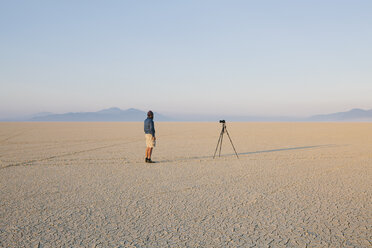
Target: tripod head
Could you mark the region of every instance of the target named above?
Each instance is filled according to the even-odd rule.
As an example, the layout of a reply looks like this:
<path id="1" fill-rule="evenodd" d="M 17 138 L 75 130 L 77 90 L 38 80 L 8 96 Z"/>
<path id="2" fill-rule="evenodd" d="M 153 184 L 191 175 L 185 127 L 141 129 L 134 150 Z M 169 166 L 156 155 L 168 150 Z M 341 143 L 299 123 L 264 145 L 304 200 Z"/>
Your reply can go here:
<path id="1" fill-rule="evenodd" d="M 222 133 L 224 133 L 226 129 L 226 124 L 225 120 L 221 120 L 218 122 L 222 124 Z"/>

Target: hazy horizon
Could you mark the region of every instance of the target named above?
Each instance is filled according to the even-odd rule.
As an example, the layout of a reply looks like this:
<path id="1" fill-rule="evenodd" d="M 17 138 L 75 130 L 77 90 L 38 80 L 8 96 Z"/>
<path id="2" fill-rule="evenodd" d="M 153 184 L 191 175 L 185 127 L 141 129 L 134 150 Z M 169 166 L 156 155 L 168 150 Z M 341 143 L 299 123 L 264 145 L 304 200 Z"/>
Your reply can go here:
<path id="1" fill-rule="evenodd" d="M 299 122 L 308 121 L 313 122 L 332 121 L 355 121 L 357 122 L 372 121 L 372 109 L 364 109 L 354 108 L 347 111 L 342 111 L 331 113 L 321 114 L 317 114 L 309 116 L 293 116 L 265 115 L 264 113 L 259 115 L 234 115 L 222 113 L 218 114 L 171 113 L 154 111 L 156 121 L 188 121 L 204 122 L 217 121 L 221 119 L 225 119 L 230 122 Z M 100 122 L 133 121 L 142 121 L 146 116 L 147 110 L 135 108 L 123 109 L 116 107 L 111 107 L 109 108 L 101 109 L 94 111 L 75 111 L 59 113 L 51 112 L 42 112 L 30 114 L 31 115 L 18 116 L 11 118 L 0 118 L 0 122 L 17 121 L 28 121 L 47 122 L 51 121 L 74 122 L 78 121 L 87 122 L 96 121 Z"/>
<path id="2" fill-rule="evenodd" d="M 331 112 L 328 111 L 315 113 L 306 115 L 306 114 L 299 115 L 289 114 L 285 115 L 260 113 L 252 114 L 248 114 L 240 113 L 232 114 L 224 112 L 218 113 L 219 112 L 208 113 L 204 113 L 180 112 L 170 112 L 166 111 L 162 112 L 155 110 L 154 111 L 167 116 L 175 116 L 173 117 L 188 116 L 200 117 L 207 116 L 229 116 L 242 117 L 246 116 L 246 117 L 250 116 L 265 117 L 292 117 L 296 118 L 309 117 L 316 115 L 330 114 L 335 113 L 341 112 L 345 112 L 349 111 L 353 109 L 359 109 L 368 110 L 372 109 L 372 108 L 360 108 L 356 107 L 354 108 L 348 108 Z M 23 114 L 16 113 L 12 113 L 4 116 L 0 116 L 0 120 L 26 117 L 35 115 L 44 114 L 59 114 L 76 113 L 93 112 L 97 112 L 101 110 L 117 107 L 115 106 L 110 106 L 112 107 L 99 108 L 101 109 L 83 110 L 83 109 L 79 111 L 75 110 L 67 111 L 61 111 L 57 112 L 53 111 L 28 112 Z M 121 110 L 125 110 L 133 108 L 134 109 L 140 110 L 145 112 L 150 109 L 142 109 L 134 107 L 128 108 L 120 108 Z"/>
<path id="3" fill-rule="evenodd" d="M 8 1 L 0 3 L 0 86 L 0 119 L 29 115 L 41 112 L 63 113 L 72 112 L 92 112 L 112 107 L 118 107 L 122 109 L 135 108 L 143 110 L 151 109 L 160 113 L 185 115 L 284 116 L 300 117 L 346 111 L 356 108 L 372 109 L 372 47 L 372 17 L 369 12 L 372 7 L 372 1 L 313 1 L 309 2 L 287 1 L 252 2 L 248 1 L 194 1 L 180 2 L 168 1 L 154 2 L 150 1 L 138 2 L 120 1 L 60 2 Z"/>

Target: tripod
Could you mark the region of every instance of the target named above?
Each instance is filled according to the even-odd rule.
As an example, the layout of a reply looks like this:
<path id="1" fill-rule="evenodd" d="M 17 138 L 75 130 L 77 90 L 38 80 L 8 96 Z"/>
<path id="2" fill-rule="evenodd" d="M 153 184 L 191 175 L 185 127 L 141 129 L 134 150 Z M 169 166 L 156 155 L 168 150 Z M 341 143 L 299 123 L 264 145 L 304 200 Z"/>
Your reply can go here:
<path id="1" fill-rule="evenodd" d="M 227 130 L 226 126 L 225 121 L 220 121 L 221 124 L 222 122 L 222 128 L 218 141 L 215 152 L 213 158 L 214 159 L 219 146 L 219 158 L 220 156 L 222 147 L 223 135 L 226 132 L 233 148 L 238 159 L 239 159 L 238 155 L 236 151 L 230 136 Z"/>

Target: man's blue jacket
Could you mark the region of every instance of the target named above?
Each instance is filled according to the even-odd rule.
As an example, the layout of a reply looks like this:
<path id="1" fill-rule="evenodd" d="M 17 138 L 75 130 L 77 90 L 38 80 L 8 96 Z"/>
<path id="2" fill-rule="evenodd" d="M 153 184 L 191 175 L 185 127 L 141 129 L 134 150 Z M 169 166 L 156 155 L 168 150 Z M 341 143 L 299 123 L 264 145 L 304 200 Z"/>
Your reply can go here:
<path id="1" fill-rule="evenodd" d="M 144 122 L 144 130 L 145 134 L 152 134 L 153 137 L 155 137 L 155 132 L 154 123 L 152 119 L 151 118 L 147 118 Z"/>

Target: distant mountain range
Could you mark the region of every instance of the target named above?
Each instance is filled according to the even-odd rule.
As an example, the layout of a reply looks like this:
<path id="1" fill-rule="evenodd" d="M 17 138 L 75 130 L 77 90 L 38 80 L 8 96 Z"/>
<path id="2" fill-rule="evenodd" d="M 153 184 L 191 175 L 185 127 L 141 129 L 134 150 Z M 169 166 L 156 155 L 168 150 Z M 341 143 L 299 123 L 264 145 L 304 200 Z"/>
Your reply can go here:
<path id="1" fill-rule="evenodd" d="M 361 121 L 372 122 L 372 110 L 353 109 L 346 112 L 341 112 L 323 115 L 316 115 L 306 118 L 284 117 L 271 117 L 249 116 L 236 116 L 220 115 L 222 116 L 200 115 L 172 116 L 167 116 L 154 112 L 156 122 L 157 121 L 217 121 L 220 119 L 225 119 L 229 121 L 266 122 L 338 122 L 353 121 L 357 122 Z M 125 110 L 114 107 L 113 108 L 105 109 L 95 112 L 73 112 L 62 114 L 55 114 L 48 112 L 40 113 L 22 118 L 3 120 L 1 121 L 24 121 L 47 122 L 128 122 L 132 122 L 143 121 L 146 117 L 146 112 L 132 108 Z"/>
<path id="2" fill-rule="evenodd" d="M 131 108 L 126 110 L 122 110 L 118 108 L 114 107 L 112 108 L 106 109 L 95 112 L 74 112 L 62 114 L 49 114 L 45 115 L 45 114 L 32 117 L 28 121 L 48 122 L 49 121 L 56 121 L 87 122 L 129 122 L 142 121 L 146 118 L 147 114 L 146 112 L 137 109 Z M 153 113 L 158 121 L 170 121 L 172 119 L 157 113 Z"/>
<path id="3" fill-rule="evenodd" d="M 372 121 L 372 109 L 370 110 L 356 109 L 352 109 L 352 110 L 345 112 L 341 112 L 323 115 L 316 115 L 309 118 L 307 119 L 310 121 Z"/>

